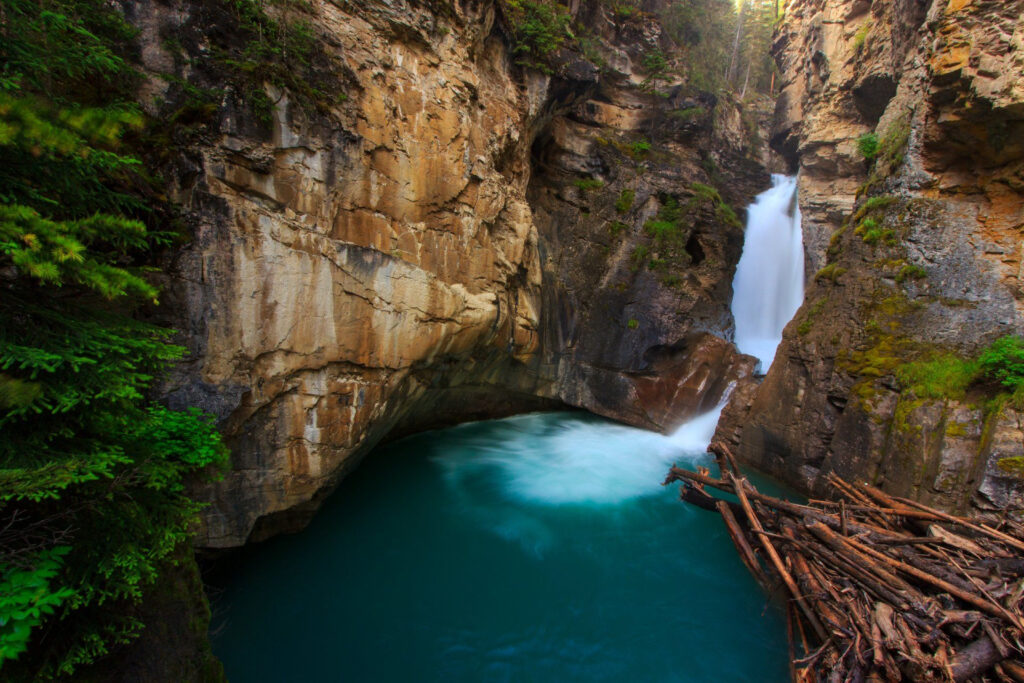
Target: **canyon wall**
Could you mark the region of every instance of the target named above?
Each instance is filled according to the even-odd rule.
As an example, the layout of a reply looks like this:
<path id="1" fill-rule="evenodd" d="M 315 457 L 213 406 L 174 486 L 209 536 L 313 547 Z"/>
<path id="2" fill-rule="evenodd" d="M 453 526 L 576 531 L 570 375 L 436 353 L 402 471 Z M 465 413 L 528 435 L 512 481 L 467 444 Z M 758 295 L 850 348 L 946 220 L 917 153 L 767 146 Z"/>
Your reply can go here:
<path id="1" fill-rule="evenodd" d="M 301 527 L 338 482 L 378 441 L 428 427 L 526 410 L 575 406 L 651 429 L 666 429 L 719 400 L 728 383 L 751 373 L 751 363 L 731 346 L 730 283 L 742 240 L 742 226 L 729 205 L 741 207 L 767 185 L 766 150 L 756 135 L 768 116 L 667 79 L 653 80 L 640 64 L 650 51 L 670 49 L 653 14 L 618 16 L 596 1 L 572 7 L 587 29 L 591 56 L 568 46 L 527 67 L 504 4 L 482 1 L 431 4 L 408 1 L 269 3 L 266 10 L 316 43 L 312 56 L 327 66 L 316 87 L 274 85 L 272 80 L 223 81 L 238 60 L 217 59 L 243 32 L 229 3 L 130 2 L 130 19 L 139 27 L 147 109 L 169 111 L 187 126 L 168 134 L 178 147 L 164 161 L 170 194 L 195 238 L 171 257 L 160 318 L 179 329 L 190 354 L 162 389 L 172 407 L 195 405 L 216 415 L 232 451 L 231 467 L 220 482 L 196 486 L 207 507 L 198 544 L 222 549 Z M 196 93 L 215 93 L 215 102 L 188 104 Z M 656 235 L 645 224 L 658 219 L 665 231 Z"/>
<path id="2" fill-rule="evenodd" d="M 762 383 L 747 382 L 735 394 L 719 426 L 718 437 L 732 443 L 740 457 L 808 492 L 823 493 L 830 473 L 871 481 L 889 491 L 948 508 L 1020 508 L 1024 500 L 1024 428 L 1018 401 L 990 382 L 965 383 L 963 369 L 997 338 L 1024 331 L 1024 273 L 1024 3 L 1019 0 L 902 0 L 894 2 L 793 0 L 773 46 L 784 76 L 771 143 L 800 174 L 800 199 L 809 271 L 805 303 L 787 328 L 775 361 Z"/>

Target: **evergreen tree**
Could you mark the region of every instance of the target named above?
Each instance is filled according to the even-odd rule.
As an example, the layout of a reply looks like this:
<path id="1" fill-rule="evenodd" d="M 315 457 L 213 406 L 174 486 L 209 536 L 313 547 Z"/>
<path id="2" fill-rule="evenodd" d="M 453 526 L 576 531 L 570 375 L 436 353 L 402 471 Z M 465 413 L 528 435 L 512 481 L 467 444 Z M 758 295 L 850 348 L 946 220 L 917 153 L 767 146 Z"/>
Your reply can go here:
<path id="1" fill-rule="evenodd" d="M 135 636 L 141 627 L 131 610 L 178 544 L 186 540 L 198 507 L 185 492 L 185 477 L 223 459 L 225 451 L 210 420 L 196 411 L 174 412 L 146 398 L 153 379 L 185 351 L 167 342 L 169 331 L 132 319 L 133 301 L 156 301 L 158 292 L 145 276 L 147 255 L 169 238 L 146 225 L 157 220 L 143 196 L 147 183 L 140 161 L 124 151 L 124 136 L 144 123 L 130 99 L 136 75 L 118 46 L 128 45 L 133 31 L 104 0 L 2 0 L 0 11 L 0 311 L 0 675 L 13 680 L 62 678 Z"/>

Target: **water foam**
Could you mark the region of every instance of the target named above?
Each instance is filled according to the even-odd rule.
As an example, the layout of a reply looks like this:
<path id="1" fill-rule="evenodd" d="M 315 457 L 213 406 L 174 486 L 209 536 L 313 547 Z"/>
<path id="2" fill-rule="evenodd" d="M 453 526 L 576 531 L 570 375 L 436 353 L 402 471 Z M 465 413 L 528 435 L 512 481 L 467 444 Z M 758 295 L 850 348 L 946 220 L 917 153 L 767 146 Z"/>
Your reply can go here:
<path id="1" fill-rule="evenodd" d="M 484 439 L 475 435 L 471 425 L 459 435 L 459 446 L 433 459 L 445 470 L 446 479 L 457 490 L 486 478 L 506 499 L 539 505 L 589 504 L 594 505 L 614 505 L 662 491 L 661 482 L 669 465 L 680 460 L 695 461 L 703 458 L 721 411 L 719 407 L 686 423 L 670 436 L 570 414 L 536 414 L 501 420 L 500 439 L 491 430 Z"/>

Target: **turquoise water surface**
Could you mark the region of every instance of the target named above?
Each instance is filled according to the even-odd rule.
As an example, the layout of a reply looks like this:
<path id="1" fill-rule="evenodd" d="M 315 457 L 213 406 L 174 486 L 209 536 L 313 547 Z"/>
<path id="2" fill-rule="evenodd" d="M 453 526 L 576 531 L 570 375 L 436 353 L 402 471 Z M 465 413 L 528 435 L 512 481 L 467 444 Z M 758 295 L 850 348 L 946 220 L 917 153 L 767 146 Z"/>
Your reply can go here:
<path id="1" fill-rule="evenodd" d="M 405 439 L 376 450 L 325 505 L 305 531 L 246 549 L 212 574 L 213 645 L 232 683 L 311 681 L 395 682 L 588 681 L 788 681 L 785 627 L 781 610 L 770 604 L 743 567 L 718 516 L 678 502 L 678 488 L 659 486 L 672 462 L 691 466 L 708 461 L 703 451 L 718 414 L 701 417 L 669 438 L 574 413 L 551 413 L 470 424 Z"/>

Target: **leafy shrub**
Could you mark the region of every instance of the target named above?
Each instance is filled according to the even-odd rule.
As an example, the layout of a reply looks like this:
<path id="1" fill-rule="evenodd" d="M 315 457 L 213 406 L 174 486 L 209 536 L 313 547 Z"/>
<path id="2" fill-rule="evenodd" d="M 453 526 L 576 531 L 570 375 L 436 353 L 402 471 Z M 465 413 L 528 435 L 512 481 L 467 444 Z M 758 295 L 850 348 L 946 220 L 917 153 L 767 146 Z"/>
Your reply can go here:
<path id="1" fill-rule="evenodd" d="M 1018 336 L 1008 335 L 997 340 L 981 353 L 978 360 L 982 374 L 988 379 L 999 382 L 1002 386 L 1015 390 L 1024 386 L 1024 339 Z"/>
<path id="2" fill-rule="evenodd" d="M 628 329 L 633 330 L 637 329 L 639 326 L 639 321 L 634 318 L 630 318 L 627 323 Z"/>
<path id="3" fill-rule="evenodd" d="M 632 207 L 635 200 L 635 190 L 631 189 L 623 189 L 620 193 L 615 205 L 615 209 L 619 214 L 623 214 L 629 211 Z"/>
<path id="4" fill-rule="evenodd" d="M 650 142 L 646 140 L 640 140 L 632 142 L 629 147 L 631 156 L 635 159 L 641 159 L 653 148 Z"/>
<path id="5" fill-rule="evenodd" d="M 878 135 L 872 132 L 861 136 L 857 140 L 857 147 L 860 154 L 868 161 L 875 159 L 879 151 L 879 140 Z"/>
<path id="6" fill-rule="evenodd" d="M 616 237 L 617 236 L 626 230 L 628 226 L 624 223 L 620 221 L 614 221 L 609 224 L 609 231 L 612 237 Z"/>
<path id="7" fill-rule="evenodd" d="M 855 51 L 859 53 L 863 48 L 866 42 L 868 36 L 872 28 L 873 23 L 870 18 L 860 27 L 860 28 L 855 35 L 853 44 Z"/>
<path id="8" fill-rule="evenodd" d="M 547 73 L 553 73 L 548 63 L 549 57 L 571 38 L 570 26 L 571 16 L 567 8 L 555 0 L 507 0 L 505 5 L 514 40 L 513 53 L 520 56 L 519 63 L 537 68 Z"/>
<path id="9" fill-rule="evenodd" d="M 643 87 L 647 88 L 655 94 L 667 96 L 667 93 L 660 92 L 657 88 L 658 81 L 668 81 L 669 62 L 664 52 L 658 48 L 644 53 L 641 62 L 642 68 L 646 71 L 648 75 L 642 83 Z"/>

